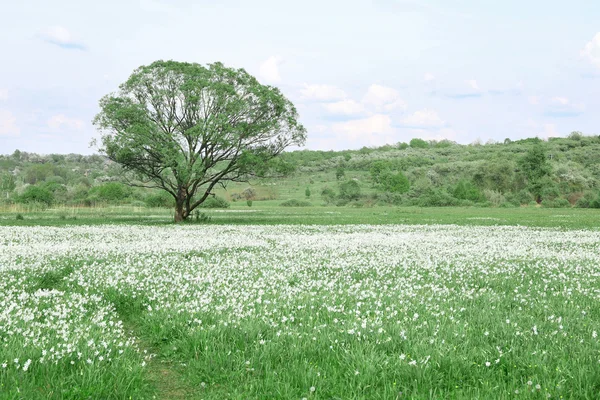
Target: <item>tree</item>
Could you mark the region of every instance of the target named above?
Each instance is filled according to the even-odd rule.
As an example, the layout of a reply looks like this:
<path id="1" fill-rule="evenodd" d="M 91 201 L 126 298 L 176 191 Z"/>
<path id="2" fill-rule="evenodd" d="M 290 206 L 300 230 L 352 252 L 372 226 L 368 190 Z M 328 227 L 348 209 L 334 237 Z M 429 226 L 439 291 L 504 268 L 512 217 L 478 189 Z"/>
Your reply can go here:
<path id="1" fill-rule="evenodd" d="M 163 189 L 175 198 L 175 222 L 184 221 L 193 210 L 206 200 L 216 185 L 232 181 L 247 181 L 250 176 L 263 176 L 272 171 L 274 158 L 290 145 L 302 145 L 306 138 L 305 128 L 299 123 L 296 108 L 276 88 L 261 84 L 243 69 L 231 69 L 219 63 L 206 65 L 168 61 L 157 61 L 147 66 L 139 67 L 120 88 L 119 93 L 106 96 L 99 101 L 101 110 L 93 122 L 103 133 L 100 151 L 110 159 L 120 164 L 134 176 L 129 183 L 133 185 Z"/>
<path id="2" fill-rule="evenodd" d="M 16 184 L 15 179 L 13 175 L 9 173 L 3 173 L 0 177 L 0 188 L 2 192 L 6 193 L 6 198 L 8 199 L 10 197 L 10 193 L 13 192 L 16 187 Z"/>
<path id="3" fill-rule="evenodd" d="M 422 149 L 427 148 L 429 147 L 429 143 L 426 141 L 422 139 L 417 138 L 413 138 L 409 143 L 411 148 L 417 148 Z"/>
<path id="4" fill-rule="evenodd" d="M 380 184 L 382 183 L 381 179 L 381 175 L 385 172 L 391 171 L 392 167 L 390 162 L 386 160 L 377 160 L 372 163 L 369 169 L 370 174 L 372 180 L 374 184 Z"/>
<path id="5" fill-rule="evenodd" d="M 380 183 L 384 191 L 392 193 L 405 193 L 409 191 L 410 186 L 408 178 L 401 172 L 393 173 L 388 170 L 384 170 L 379 176 Z"/>
<path id="6" fill-rule="evenodd" d="M 551 174 L 551 166 L 548 160 L 545 152 L 543 148 L 540 144 L 534 144 L 528 152 L 520 160 L 519 165 L 526 179 L 528 189 L 535 197 L 537 204 L 541 203 L 542 199 L 541 197 L 544 185 L 548 181 L 544 179 Z"/>
<path id="7" fill-rule="evenodd" d="M 310 198 L 311 194 L 310 188 L 308 187 L 306 187 L 305 192 L 305 196 L 306 198 Z"/>
<path id="8" fill-rule="evenodd" d="M 345 175 L 345 168 L 342 166 L 338 166 L 336 169 L 336 180 L 339 180 L 344 179 Z"/>

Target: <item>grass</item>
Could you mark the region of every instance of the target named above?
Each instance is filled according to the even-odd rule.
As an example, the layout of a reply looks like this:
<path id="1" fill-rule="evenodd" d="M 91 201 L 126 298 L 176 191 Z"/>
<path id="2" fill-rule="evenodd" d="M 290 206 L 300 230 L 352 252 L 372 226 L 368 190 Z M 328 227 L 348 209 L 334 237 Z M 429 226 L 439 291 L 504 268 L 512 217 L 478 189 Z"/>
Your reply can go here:
<path id="1" fill-rule="evenodd" d="M 172 224 L 169 210 L 115 208 L 30 211 L 17 221 L 17 209 L 0 215 L 0 310 L 0 365 L 0 398 L 213 399 L 382 399 L 571 398 L 594 399 L 600 391 L 600 314 L 598 303 L 600 238 L 597 210 L 525 208 L 514 209 L 416 208 L 278 207 L 276 202 L 258 201 L 251 208 L 237 202 L 227 211 L 206 210 L 212 221 L 208 225 Z"/>
<path id="2" fill-rule="evenodd" d="M 356 208 L 352 207 L 319 206 L 305 207 L 281 207 L 279 199 L 268 201 L 254 201 L 252 207 L 248 207 L 244 202 L 233 202 L 231 208 L 224 210 L 199 210 L 210 218 L 210 223 L 220 225 L 224 224 L 233 225 L 243 224 L 270 225 L 290 224 L 295 225 L 402 224 L 437 224 L 482 225 L 488 226 L 499 225 L 542 227 L 559 227 L 569 229 L 598 229 L 600 225 L 600 212 L 595 209 L 580 209 L 576 208 L 560 209 L 533 207 L 506 208 L 446 207 L 385 207 L 381 206 Z M 17 208 L 0 211 L 0 226 L 52 226 L 114 224 L 159 225 L 172 224 L 173 210 L 123 206 L 119 207 L 89 208 L 58 208 L 25 212 Z M 23 215 L 24 220 L 17 220 L 17 214 Z M 188 223 L 193 223 L 195 219 L 191 216 Z"/>

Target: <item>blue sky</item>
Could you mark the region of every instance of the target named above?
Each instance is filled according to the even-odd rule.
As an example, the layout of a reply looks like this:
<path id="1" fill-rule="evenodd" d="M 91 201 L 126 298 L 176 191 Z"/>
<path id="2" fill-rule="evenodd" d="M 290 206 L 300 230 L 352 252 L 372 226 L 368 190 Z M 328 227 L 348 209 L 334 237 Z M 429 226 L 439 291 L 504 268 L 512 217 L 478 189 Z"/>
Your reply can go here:
<path id="1" fill-rule="evenodd" d="M 307 148 L 321 150 L 355 148 L 407 141 L 413 138 L 448 139 L 463 143 L 511 138 L 564 136 L 574 130 L 600 135 L 600 1 L 592 0 L 502 0 L 325 0 L 315 1 L 219 0 L 129 0 L 93 2 L 57 0 L 51 2 L 31 0 L 19 2 L 1 2 L 0 16 L 0 154 L 8 154 L 17 149 L 41 153 L 94 153 L 89 141 L 99 136 L 91 122 L 102 96 L 117 89 L 135 68 L 161 58 L 202 63 L 221 61 L 229 66 L 245 68 L 262 82 L 277 86 L 297 105 L 302 122 L 308 130 Z"/>

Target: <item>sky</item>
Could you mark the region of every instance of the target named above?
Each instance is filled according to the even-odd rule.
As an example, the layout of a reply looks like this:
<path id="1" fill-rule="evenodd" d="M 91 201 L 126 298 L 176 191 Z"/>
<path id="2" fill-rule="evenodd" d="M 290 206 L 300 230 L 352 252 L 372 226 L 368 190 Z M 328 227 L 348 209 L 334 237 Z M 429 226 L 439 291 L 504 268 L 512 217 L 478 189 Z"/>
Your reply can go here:
<path id="1" fill-rule="evenodd" d="M 416 137 L 428 140 L 447 139 L 461 143 L 513 140 L 522 138 L 566 136 L 573 131 L 600 135 L 600 0 L 322 0 L 284 1 L 272 0 L 128 0 L 80 1 L 4 0 L 0 4 L 0 154 L 9 154 L 16 150 L 39 153 L 73 153 L 90 154 L 98 151 L 89 142 L 101 136 L 92 123 L 101 97 L 117 90 L 135 68 L 160 59 L 202 63 L 222 62 L 227 66 L 246 69 L 262 83 L 277 86 L 296 106 L 308 136 L 305 148 L 324 150 L 354 149 L 408 141 Z"/>

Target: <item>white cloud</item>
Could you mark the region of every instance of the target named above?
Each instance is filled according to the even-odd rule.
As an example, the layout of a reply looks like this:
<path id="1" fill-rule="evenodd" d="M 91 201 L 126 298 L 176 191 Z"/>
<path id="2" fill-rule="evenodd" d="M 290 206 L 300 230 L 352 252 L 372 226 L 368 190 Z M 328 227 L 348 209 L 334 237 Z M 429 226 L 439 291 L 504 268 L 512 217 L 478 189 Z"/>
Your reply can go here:
<path id="1" fill-rule="evenodd" d="M 395 89 L 376 84 L 371 84 L 362 100 L 365 105 L 373 106 L 380 111 L 391 111 L 395 109 L 406 109 L 407 105 L 400 97 L 399 92 Z"/>
<path id="2" fill-rule="evenodd" d="M 480 89 L 478 85 L 476 80 L 475 79 L 471 79 L 466 81 L 469 86 L 473 89 L 479 91 L 477 90 L 481 90 Z"/>
<path id="3" fill-rule="evenodd" d="M 341 89 L 331 85 L 319 84 L 308 84 L 304 83 L 304 88 L 300 90 L 303 99 L 307 100 L 324 101 L 322 102 L 342 100 L 346 98 L 347 94 Z"/>
<path id="4" fill-rule="evenodd" d="M 82 129 L 84 125 L 83 121 L 73 118 L 69 118 L 62 114 L 58 114 L 60 115 L 55 115 L 50 118 L 47 122 L 47 126 L 53 130 L 57 131 L 61 129 L 78 130 Z"/>
<path id="5" fill-rule="evenodd" d="M 536 136 L 538 136 L 544 139 L 546 139 L 550 137 L 557 137 L 561 135 L 556 131 L 556 127 L 555 124 L 544 124 L 541 130 L 536 133 Z"/>
<path id="6" fill-rule="evenodd" d="M 76 40 L 68 29 L 64 27 L 60 26 L 50 26 L 39 31 L 38 36 L 43 40 L 49 43 L 54 44 L 60 47 L 68 49 L 74 49 L 85 50 L 86 46 L 82 43 Z"/>
<path id="7" fill-rule="evenodd" d="M 16 117 L 9 111 L 0 109 L 0 137 L 5 136 L 3 137 L 19 136 L 20 130 L 16 123 Z"/>
<path id="8" fill-rule="evenodd" d="M 0 101 L 4 101 L 8 100 L 9 94 L 7 89 L 0 89 Z"/>
<path id="9" fill-rule="evenodd" d="M 402 119 L 402 123 L 407 126 L 413 127 L 432 128 L 441 127 L 445 125 L 445 121 L 440 118 L 437 113 L 433 110 L 427 109 L 417 111 L 410 115 Z"/>
<path id="10" fill-rule="evenodd" d="M 556 104 L 565 105 L 569 104 L 569 99 L 564 97 L 554 96 L 551 100 L 552 103 Z"/>
<path id="11" fill-rule="evenodd" d="M 429 82 L 435 80 L 436 78 L 433 74 L 428 72 L 424 74 L 424 81 Z"/>
<path id="12" fill-rule="evenodd" d="M 356 140 L 362 138 L 368 138 L 374 135 L 382 135 L 394 133 L 391 124 L 391 119 L 388 115 L 376 114 L 366 118 L 332 124 L 332 131 L 343 136 L 345 138 L 352 140 Z"/>
<path id="13" fill-rule="evenodd" d="M 323 104 L 323 107 L 329 112 L 333 114 L 350 115 L 358 114 L 362 113 L 366 110 L 363 105 L 353 100 L 347 99 L 348 100 L 337 101 L 339 102 L 329 103 Z"/>
<path id="14" fill-rule="evenodd" d="M 529 96 L 528 99 L 529 104 L 534 105 L 538 105 L 540 101 L 540 97 L 538 96 Z"/>
<path id="15" fill-rule="evenodd" d="M 260 76 L 268 83 L 276 83 L 281 82 L 281 78 L 279 70 L 279 66 L 283 63 L 283 59 L 278 56 L 271 56 L 265 61 L 260 65 L 259 72 Z"/>
<path id="16" fill-rule="evenodd" d="M 589 62 L 596 66 L 600 68 L 600 32 L 598 32 L 591 41 L 587 43 L 581 52 L 581 55 L 589 60 Z"/>

